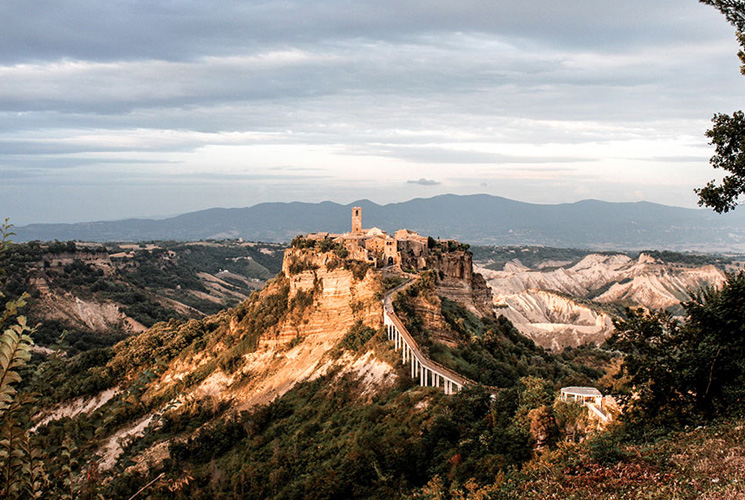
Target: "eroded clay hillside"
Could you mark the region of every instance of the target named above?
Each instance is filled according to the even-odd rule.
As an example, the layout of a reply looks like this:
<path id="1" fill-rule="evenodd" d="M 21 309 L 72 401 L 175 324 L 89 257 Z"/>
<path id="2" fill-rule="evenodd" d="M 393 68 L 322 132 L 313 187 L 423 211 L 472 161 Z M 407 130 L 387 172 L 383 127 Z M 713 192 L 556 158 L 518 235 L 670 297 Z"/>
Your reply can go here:
<path id="1" fill-rule="evenodd" d="M 589 342 L 601 345 L 613 330 L 612 315 L 598 307 L 582 303 L 567 296 L 542 290 L 531 289 L 519 293 L 499 296 L 495 297 L 497 313 L 507 318 L 519 329 L 522 334 L 530 338 L 539 345 L 554 351 L 560 351 L 569 346 L 576 347 Z"/>
<path id="2" fill-rule="evenodd" d="M 590 342 L 601 343 L 613 332 L 612 316 L 623 312 L 623 307 L 642 307 L 650 309 L 667 309 L 675 314 L 681 311 L 680 303 L 690 299 L 690 292 L 706 286 L 720 286 L 726 277 L 722 268 L 711 264 L 697 265 L 667 262 L 642 252 L 636 259 L 624 254 L 590 254 L 575 263 L 558 261 L 533 263 L 532 267 L 525 266 L 517 258 L 505 264 L 501 271 L 479 267 L 478 271 L 483 274 L 492 290 L 494 302 L 500 313 L 507 317 L 526 335 L 542 346 L 557 350 Z"/>
<path id="3" fill-rule="evenodd" d="M 374 357 L 373 352 L 361 352 L 352 358 L 338 347 L 341 341 L 365 343 L 381 325 L 381 277 L 362 262 L 342 261 L 331 252 L 319 253 L 309 250 L 289 249 L 285 256 L 283 272 L 238 307 L 205 318 L 161 323 L 114 346 L 112 358 L 102 366 L 71 380 L 58 380 L 61 385 L 54 393 L 64 399 L 36 416 L 37 423 L 49 424 L 63 417 L 81 422 L 107 422 L 97 432 L 92 460 L 98 460 L 100 470 L 110 470 L 121 466 L 125 457 L 132 468 L 143 467 L 146 462 L 159 462 L 168 457 L 168 440 L 157 438 L 159 430 L 176 420 L 194 418 L 194 412 L 203 412 L 213 418 L 273 401 L 297 385 L 332 372 L 357 378 L 374 393 L 374 386 L 389 384 L 395 379 L 392 366 Z M 184 429 L 183 434 L 186 438 L 195 429 Z"/>
<path id="4" fill-rule="evenodd" d="M 73 353 L 111 344 L 127 336 L 144 331 L 159 321 L 205 317 L 243 301 L 279 271 L 284 245 L 227 241 L 181 243 L 167 242 L 140 244 L 44 243 L 34 242 L 10 246 L 1 263 L 7 268 L 9 278 L 2 290 L 8 299 L 18 296 L 23 292 L 31 294 L 29 312 L 31 322 L 40 324 L 35 337 L 38 346 L 61 346 Z"/>

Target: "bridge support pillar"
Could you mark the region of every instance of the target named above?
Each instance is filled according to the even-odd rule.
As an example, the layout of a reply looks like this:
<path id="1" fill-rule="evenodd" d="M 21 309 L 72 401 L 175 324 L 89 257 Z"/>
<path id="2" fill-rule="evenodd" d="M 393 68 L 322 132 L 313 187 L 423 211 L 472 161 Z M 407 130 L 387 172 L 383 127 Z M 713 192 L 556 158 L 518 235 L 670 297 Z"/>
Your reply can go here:
<path id="1" fill-rule="evenodd" d="M 429 387 L 436 387 L 443 390 L 446 395 L 453 395 L 461 390 L 464 386 L 444 374 L 439 372 L 439 369 L 425 367 L 417 356 L 413 348 L 406 339 L 403 333 L 406 333 L 406 329 L 400 331 L 396 324 L 400 324 L 396 318 L 395 313 L 387 307 L 384 302 L 384 309 L 383 324 L 386 331 L 388 340 L 394 343 L 394 351 L 400 351 L 401 359 L 404 366 L 409 363 L 408 369 L 412 379 L 417 380 L 420 386 Z M 449 373 L 446 369 L 444 373 Z"/>

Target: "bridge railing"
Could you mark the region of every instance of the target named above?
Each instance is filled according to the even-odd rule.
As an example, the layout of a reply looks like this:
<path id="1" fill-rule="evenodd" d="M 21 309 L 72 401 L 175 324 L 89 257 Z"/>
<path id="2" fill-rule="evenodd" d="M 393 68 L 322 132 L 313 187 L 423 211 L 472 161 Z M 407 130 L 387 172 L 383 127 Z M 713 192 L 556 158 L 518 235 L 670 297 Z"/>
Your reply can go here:
<path id="1" fill-rule="evenodd" d="M 477 383 L 462 376 L 446 367 L 428 358 L 421 350 L 418 344 L 411 335 L 396 314 L 392 305 L 392 297 L 397 293 L 412 284 L 413 280 L 409 281 L 395 288 L 386 294 L 383 305 L 384 311 L 384 324 L 389 340 L 394 342 L 395 350 L 401 350 L 403 365 L 409 364 L 412 378 L 418 379 L 420 385 L 438 387 L 443 389 L 446 394 L 452 394 L 461 390 L 466 385 Z"/>

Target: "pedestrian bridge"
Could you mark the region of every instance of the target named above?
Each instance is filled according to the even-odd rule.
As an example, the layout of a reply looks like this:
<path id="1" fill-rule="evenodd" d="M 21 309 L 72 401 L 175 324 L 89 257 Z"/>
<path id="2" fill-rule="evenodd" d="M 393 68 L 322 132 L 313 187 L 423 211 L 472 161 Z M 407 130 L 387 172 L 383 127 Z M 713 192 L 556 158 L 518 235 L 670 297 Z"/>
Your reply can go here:
<path id="1" fill-rule="evenodd" d="M 462 376 L 442 365 L 433 361 L 424 355 L 416 342 L 395 313 L 392 303 L 393 296 L 412 284 L 416 278 L 411 278 L 409 281 L 395 288 L 386 294 L 383 302 L 384 316 L 384 325 L 389 340 L 394 342 L 395 350 L 401 352 L 402 362 L 409 367 L 411 375 L 420 385 L 441 388 L 448 395 L 453 394 L 461 390 L 464 386 L 477 383 Z"/>

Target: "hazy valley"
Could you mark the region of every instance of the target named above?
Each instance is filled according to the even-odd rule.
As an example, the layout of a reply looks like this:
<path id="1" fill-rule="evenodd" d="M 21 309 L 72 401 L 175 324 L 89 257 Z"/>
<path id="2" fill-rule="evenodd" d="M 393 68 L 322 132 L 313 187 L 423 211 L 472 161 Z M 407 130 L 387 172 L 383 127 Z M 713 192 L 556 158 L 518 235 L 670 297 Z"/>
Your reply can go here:
<path id="1" fill-rule="evenodd" d="M 536 245 L 625 251 L 650 248 L 684 251 L 713 252 L 745 252 L 744 215 L 738 211 L 722 215 L 705 210 L 695 210 L 649 203 L 612 203 L 595 200 L 553 205 L 530 204 L 490 195 L 441 195 L 384 205 L 362 200 L 346 205 L 326 201 L 321 203 L 264 203 L 244 208 L 217 208 L 189 213 L 166 219 L 136 219 L 65 224 L 34 224 L 16 228 L 17 238 L 21 241 L 37 240 L 132 241 L 165 240 L 191 241 L 205 239 L 241 238 L 252 241 L 287 242 L 297 235 L 319 230 L 339 232 L 348 226 L 348 210 L 357 205 L 363 208 L 369 224 L 390 231 L 405 227 L 434 237 L 451 238 L 472 244 L 491 245 Z"/>

